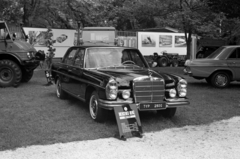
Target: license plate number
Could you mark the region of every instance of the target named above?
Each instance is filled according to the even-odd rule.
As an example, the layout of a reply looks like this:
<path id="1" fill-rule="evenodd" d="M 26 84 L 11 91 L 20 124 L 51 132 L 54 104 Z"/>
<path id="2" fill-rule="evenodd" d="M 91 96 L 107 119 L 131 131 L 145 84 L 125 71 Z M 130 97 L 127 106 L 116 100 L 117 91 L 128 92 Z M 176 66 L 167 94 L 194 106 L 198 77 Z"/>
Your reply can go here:
<path id="1" fill-rule="evenodd" d="M 164 103 L 145 103 L 147 104 L 143 103 L 145 104 L 140 104 L 140 110 L 154 110 L 166 108 L 166 104 Z"/>

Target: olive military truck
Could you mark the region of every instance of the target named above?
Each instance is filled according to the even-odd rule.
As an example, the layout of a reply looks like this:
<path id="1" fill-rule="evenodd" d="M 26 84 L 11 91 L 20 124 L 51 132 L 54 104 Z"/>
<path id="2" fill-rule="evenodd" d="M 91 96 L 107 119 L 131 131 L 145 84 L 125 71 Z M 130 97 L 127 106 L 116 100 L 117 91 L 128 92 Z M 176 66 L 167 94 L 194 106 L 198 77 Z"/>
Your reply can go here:
<path id="1" fill-rule="evenodd" d="M 33 46 L 26 42 L 27 37 L 22 28 L 23 27 L 8 27 L 5 21 L 0 21 L 0 87 L 7 87 L 11 86 L 16 87 L 21 83 L 19 82 L 27 82 L 31 79 L 33 75 L 34 69 L 38 67 L 40 62 L 35 56 L 37 52 L 35 48 Z"/>

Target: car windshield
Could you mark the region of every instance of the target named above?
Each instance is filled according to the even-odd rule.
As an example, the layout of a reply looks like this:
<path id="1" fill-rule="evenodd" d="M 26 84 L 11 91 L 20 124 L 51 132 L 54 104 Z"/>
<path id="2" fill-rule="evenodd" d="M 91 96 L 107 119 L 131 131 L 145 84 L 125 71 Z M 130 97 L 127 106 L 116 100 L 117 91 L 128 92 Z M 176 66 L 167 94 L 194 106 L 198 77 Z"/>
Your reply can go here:
<path id="1" fill-rule="evenodd" d="M 205 58 L 216 58 L 225 48 L 226 47 L 221 47 L 219 48 L 212 53 L 208 56 Z"/>
<path id="2" fill-rule="evenodd" d="M 90 48 L 87 50 L 86 59 L 86 68 L 94 68 L 113 67 L 125 67 L 130 66 L 134 68 L 138 68 L 147 67 L 147 66 L 141 55 L 138 50 L 133 49 L 115 48 Z"/>

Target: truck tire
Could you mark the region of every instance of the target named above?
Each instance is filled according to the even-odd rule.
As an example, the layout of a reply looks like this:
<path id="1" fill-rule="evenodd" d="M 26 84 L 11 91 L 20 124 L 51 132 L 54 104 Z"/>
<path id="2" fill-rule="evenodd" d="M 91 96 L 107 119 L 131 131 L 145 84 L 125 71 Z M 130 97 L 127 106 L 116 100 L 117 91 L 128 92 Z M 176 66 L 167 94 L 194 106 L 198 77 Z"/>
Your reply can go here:
<path id="1" fill-rule="evenodd" d="M 166 57 L 162 57 L 158 59 L 158 66 L 162 67 L 166 67 L 168 64 L 168 59 Z"/>
<path id="2" fill-rule="evenodd" d="M 14 62 L 10 60 L 1 60 L 0 63 L 0 87 L 11 87 L 9 86 L 17 87 L 21 81 L 22 77 L 22 72 L 19 66 Z"/>
<path id="3" fill-rule="evenodd" d="M 23 71 L 22 79 L 21 82 L 26 82 L 30 81 L 33 75 L 34 70 L 33 72 L 33 70 L 28 72 L 27 71 Z"/>

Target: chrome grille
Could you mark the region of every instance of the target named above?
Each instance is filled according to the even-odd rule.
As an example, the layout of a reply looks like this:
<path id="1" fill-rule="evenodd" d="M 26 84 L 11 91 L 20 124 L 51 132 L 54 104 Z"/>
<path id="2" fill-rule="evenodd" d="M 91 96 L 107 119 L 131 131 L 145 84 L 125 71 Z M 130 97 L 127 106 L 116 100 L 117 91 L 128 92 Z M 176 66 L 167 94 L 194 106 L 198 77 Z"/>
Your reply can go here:
<path id="1" fill-rule="evenodd" d="M 133 88 L 134 98 L 136 103 L 139 102 L 158 102 L 163 101 L 163 100 L 165 96 L 165 92 L 164 81 L 160 79 L 153 79 L 149 77 L 148 79 L 140 80 L 133 81 Z"/>

